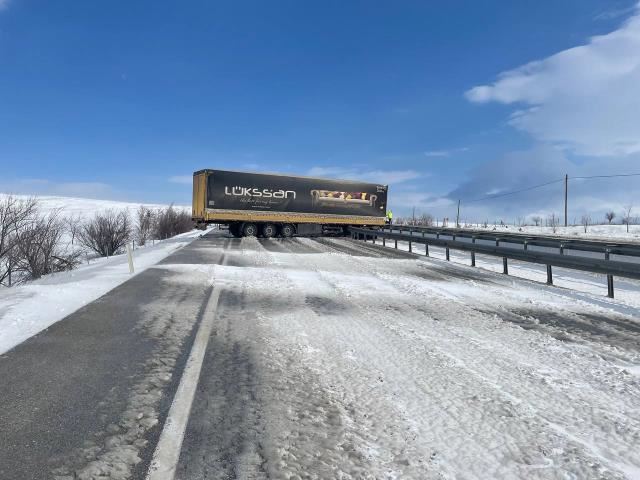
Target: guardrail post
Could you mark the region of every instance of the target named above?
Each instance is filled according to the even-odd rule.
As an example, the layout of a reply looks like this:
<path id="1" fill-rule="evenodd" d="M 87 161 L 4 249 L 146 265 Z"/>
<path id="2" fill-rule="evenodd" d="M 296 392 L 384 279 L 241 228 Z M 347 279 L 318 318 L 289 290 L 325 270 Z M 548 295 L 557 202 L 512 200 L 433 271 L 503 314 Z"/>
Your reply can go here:
<path id="1" fill-rule="evenodd" d="M 565 244 L 561 243 L 559 249 L 559 254 L 562 255 L 564 254 L 564 245 Z"/>
<path id="2" fill-rule="evenodd" d="M 425 243 L 425 256 L 429 256 L 429 245 Z"/>
<path id="3" fill-rule="evenodd" d="M 475 253 L 473 250 L 471 253 L 471 266 L 474 267 L 476 266 L 476 260 Z M 475 244 L 476 242 L 476 237 L 474 236 L 472 236 L 472 244 Z"/>
<path id="4" fill-rule="evenodd" d="M 377 236 L 375 235 L 373 235 L 372 238 L 372 243 L 375 244 L 376 242 L 376 240 Z"/>
<path id="5" fill-rule="evenodd" d="M 398 242 L 396 238 L 395 243 L 395 249 L 399 248 L 398 247 Z"/>
<path id="6" fill-rule="evenodd" d="M 553 279 L 552 270 L 552 266 L 550 265 L 546 265 L 547 275 L 547 284 L 549 285 L 553 285 Z"/>
<path id="7" fill-rule="evenodd" d="M 450 259 L 450 250 L 448 245 L 447 245 L 445 250 L 446 256 L 446 260 L 449 261 Z"/>
<path id="8" fill-rule="evenodd" d="M 607 283 L 608 297 L 610 298 L 614 298 L 614 290 L 613 275 L 608 274 L 607 277 Z M 610 260 L 610 250 L 606 248 L 605 253 L 605 260 Z"/>
<path id="9" fill-rule="evenodd" d="M 614 292 L 613 275 L 607 275 L 607 279 L 608 297 L 610 298 L 614 298 Z"/>
<path id="10" fill-rule="evenodd" d="M 412 242 L 413 241 L 409 240 L 409 252 L 412 253 Z M 411 228 L 409 231 L 410 237 L 412 237 L 413 231 Z"/>
<path id="11" fill-rule="evenodd" d="M 382 245 L 385 246 L 386 246 L 386 239 L 384 236 L 382 239 Z"/>
<path id="12" fill-rule="evenodd" d="M 507 257 L 503 257 L 503 274 L 508 275 L 508 261 Z M 501 240 L 497 238 L 496 241 L 496 246 L 499 246 L 500 241 Z"/>

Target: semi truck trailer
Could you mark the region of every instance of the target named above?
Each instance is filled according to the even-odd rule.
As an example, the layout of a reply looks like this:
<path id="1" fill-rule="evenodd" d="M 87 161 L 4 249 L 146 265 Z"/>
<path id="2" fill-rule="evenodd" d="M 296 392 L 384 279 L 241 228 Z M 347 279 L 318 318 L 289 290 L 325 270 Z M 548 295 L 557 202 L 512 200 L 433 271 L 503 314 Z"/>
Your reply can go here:
<path id="1" fill-rule="evenodd" d="M 357 181 L 317 178 L 279 174 L 269 174 L 206 169 L 194 172 L 193 179 L 192 219 L 202 228 L 209 224 L 227 225 L 231 234 L 237 236 L 290 237 L 294 235 L 346 234 L 348 226 L 374 226 L 385 225 L 386 219 L 388 186 Z"/>

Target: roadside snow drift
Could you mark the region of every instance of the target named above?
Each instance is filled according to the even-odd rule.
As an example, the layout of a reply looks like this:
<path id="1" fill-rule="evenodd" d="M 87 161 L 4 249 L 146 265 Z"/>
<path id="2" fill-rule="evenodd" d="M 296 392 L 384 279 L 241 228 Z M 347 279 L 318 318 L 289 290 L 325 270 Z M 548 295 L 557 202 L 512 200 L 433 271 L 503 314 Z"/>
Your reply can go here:
<path id="1" fill-rule="evenodd" d="M 118 255 L 113 257 L 90 260 L 90 264 L 81 266 L 75 270 L 48 275 L 37 281 L 10 288 L 0 288 L 0 354 L 5 352 L 99 297 L 130 278 L 127 255 Z M 157 263 L 176 250 L 188 244 L 195 238 L 202 235 L 201 231 L 196 230 L 134 251 L 134 265 L 136 274 Z"/>

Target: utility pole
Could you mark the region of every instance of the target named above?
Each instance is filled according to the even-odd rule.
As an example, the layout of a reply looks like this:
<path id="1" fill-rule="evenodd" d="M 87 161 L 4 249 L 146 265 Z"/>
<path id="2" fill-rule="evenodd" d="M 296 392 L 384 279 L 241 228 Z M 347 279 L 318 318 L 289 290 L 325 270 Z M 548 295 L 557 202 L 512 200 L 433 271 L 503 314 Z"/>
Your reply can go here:
<path id="1" fill-rule="evenodd" d="M 564 208 L 564 226 L 567 227 L 568 225 L 568 174 L 566 174 L 565 177 L 565 187 Z"/>
<path id="2" fill-rule="evenodd" d="M 460 200 L 458 200 L 457 214 L 456 221 L 456 228 L 460 228 L 459 220 L 460 214 Z"/>
<path id="3" fill-rule="evenodd" d="M 412 225 L 414 226 L 416 225 L 415 216 L 415 206 L 413 207 L 412 216 Z"/>

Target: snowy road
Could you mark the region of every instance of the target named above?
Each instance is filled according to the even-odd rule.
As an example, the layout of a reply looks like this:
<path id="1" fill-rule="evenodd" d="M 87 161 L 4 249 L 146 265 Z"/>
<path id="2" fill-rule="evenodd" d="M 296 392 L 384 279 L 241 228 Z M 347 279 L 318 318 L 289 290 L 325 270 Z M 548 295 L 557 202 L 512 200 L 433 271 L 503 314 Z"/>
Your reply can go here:
<path id="1" fill-rule="evenodd" d="M 563 296 L 562 291 L 438 262 L 418 261 L 403 254 L 343 240 L 296 239 L 289 241 L 242 239 L 227 255 L 226 266 L 215 266 L 214 277 L 224 291 L 183 448 L 178 478 L 551 478 L 610 478 L 637 477 L 640 472 L 640 387 L 637 366 L 640 362 L 640 327 L 633 319 L 586 302 Z M 200 270 L 213 250 L 203 249 L 195 263 L 165 266 L 174 271 Z"/>
<path id="2" fill-rule="evenodd" d="M 197 241 L 0 358 L 0 394 L 1 478 L 143 478 L 212 285 L 222 291 L 178 465 L 177 479 L 365 478 L 640 478 L 640 325 L 635 308 L 585 293 L 580 294 L 432 259 L 418 259 L 406 253 L 343 239 L 231 239 L 212 234 Z"/>

